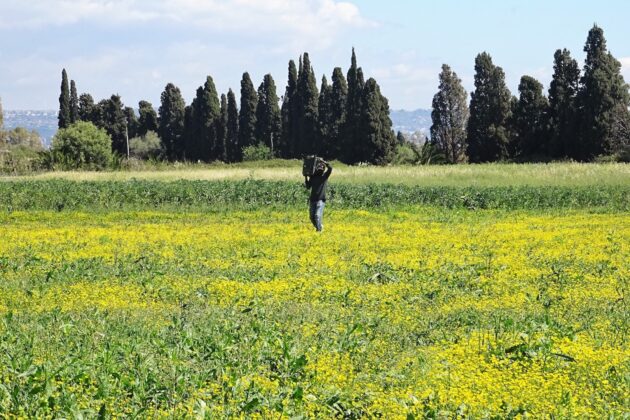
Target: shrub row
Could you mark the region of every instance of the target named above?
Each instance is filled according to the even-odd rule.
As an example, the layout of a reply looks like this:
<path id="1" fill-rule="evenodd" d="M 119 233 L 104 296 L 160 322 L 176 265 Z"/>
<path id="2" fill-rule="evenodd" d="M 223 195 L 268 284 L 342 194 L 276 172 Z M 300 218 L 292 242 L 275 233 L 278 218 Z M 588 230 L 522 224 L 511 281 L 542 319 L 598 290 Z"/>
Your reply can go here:
<path id="1" fill-rule="evenodd" d="M 269 206 L 275 208 L 304 205 L 308 198 L 307 190 L 300 184 L 288 181 L 251 180 L 227 181 L 204 181 L 182 180 L 170 182 L 149 180 L 109 181 L 28 180 L 0 182 L 0 210 L 78 210 L 194 208 L 199 209 L 248 209 Z M 553 208 L 574 209 L 594 208 L 625 211 L 630 209 L 630 186 L 602 186 L 542 187 L 538 186 L 460 187 L 437 186 L 431 187 L 394 184 L 334 184 L 329 187 L 329 204 L 341 208 L 369 208 L 414 205 L 427 205 L 451 208 L 486 209 L 549 209 Z"/>

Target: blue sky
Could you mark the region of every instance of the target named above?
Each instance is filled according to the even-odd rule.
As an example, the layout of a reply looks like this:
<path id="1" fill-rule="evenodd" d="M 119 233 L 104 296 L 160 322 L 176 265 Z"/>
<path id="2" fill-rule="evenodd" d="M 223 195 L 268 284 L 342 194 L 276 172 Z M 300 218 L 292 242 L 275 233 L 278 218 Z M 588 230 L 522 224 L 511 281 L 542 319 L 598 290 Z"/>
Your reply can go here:
<path id="1" fill-rule="evenodd" d="M 472 90 L 474 58 L 480 51 L 489 51 L 496 64 L 504 68 L 510 89 L 515 93 L 520 77 L 525 74 L 536 77 L 547 86 L 552 74 L 553 54 L 557 48 L 569 48 L 579 61 L 583 60 L 582 48 L 588 31 L 594 22 L 604 28 L 610 51 L 622 62 L 625 79 L 630 81 L 630 1 L 503 1 L 321 0 L 36 0 L 20 1 L 0 0 L 0 95 L 4 109 L 57 109 L 61 69 L 65 67 L 81 93 L 89 91 L 97 100 L 119 93 L 126 105 L 137 107 L 138 100 L 145 99 L 159 107 L 159 96 L 166 83 L 175 82 L 188 102 L 208 74 L 213 76 L 219 92 L 239 89 L 242 72 L 249 71 L 255 84 L 259 84 L 264 74 L 271 73 L 275 77 L 279 96 L 284 92 L 288 60 L 308 50 L 318 79 L 325 73 L 329 78 L 335 65 L 347 70 L 353 45 L 366 76 L 376 78 L 394 109 L 429 108 L 437 86 L 437 77 L 442 63 L 448 63 L 461 77 L 468 91 Z"/>

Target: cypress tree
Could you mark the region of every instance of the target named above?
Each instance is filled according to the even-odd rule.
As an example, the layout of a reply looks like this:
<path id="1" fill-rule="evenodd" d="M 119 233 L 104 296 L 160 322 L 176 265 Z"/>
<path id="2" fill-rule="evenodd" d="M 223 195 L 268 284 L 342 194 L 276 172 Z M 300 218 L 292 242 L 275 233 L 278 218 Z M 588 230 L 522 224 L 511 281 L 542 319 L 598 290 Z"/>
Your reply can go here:
<path id="1" fill-rule="evenodd" d="M 347 76 L 348 92 L 347 97 L 346 120 L 344 131 L 343 141 L 341 144 L 341 153 L 343 160 L 349 163 L 356 163 L 362 161 L 365 157 L 362 151 L 362 144 L 363 139 L 358 136 L 362 110 L 362 102 L 364 85 L 362 69 L 357 66 L 357 61 L 354 48 L 352 48 L 351 65 L 348 71 Z"/>
<path id="2" fill-rule="evenodd" d="M 346 119 L 348 88 L 346 80 L 342 72 L 341 68 L 337 67 L 333 70 L 332 79 L 331 106 L 331 119 L 329 130 L 328 142 L 324 148 L 329 151 L 331 159 L 341 159 L 341 146 Z"/>
<path id="3" fill-rule="evenodd" d="M 227 99 L 226 95 L 222 93 L 220 103 L 220 116 L 217 122 L 217 141 L 215 147 L 215 153 L 216 159 L 226 162 L 227 160 L 226 144 L 227 138 L 228 110 Z"/>
<path id="4" fill-rule="evenodd" d="M 109 99 L 102 102 L 102 112 L 100 126 L 106 130 L 112 139 L 112 151 L 121 155 L 126 155 L 127 146 L 126 141 L 126 129 L 127 121 L 121 99 L 119 95 L 112 95 Z"/>
<path id="5" fill-rule="evenodd" d="M 543 85 L 531 76 L 523 76 L 518 87 L 520 95 L 515 107 L 512 119 L 513 123 L 513 146 L 514 150 L 513 155 L 522 159 L 529 160 L 533 160 L 542 156 L 545 152 L 548 131 L 547 128 L 547 114 L 549 106 L 548 100 L 543 94 Z"/>
<path id="6" fill-rule="evenodd" d="M 191 105 L 192 111 L 192 124 L 193 126 L 192 135 L 187 138 L 186 145 L 186 158 L 194 161 L 199 160 L 207 162 L 211 161 L 217 158 L 216 154 L 217 150 L 217 122 L 220 117 L 220 105 L 219 100 L 213 80 L 211 76 L 207 76 L 204 86 L 197 89 L 197 94 Z"/>
<path id="7" fill-rule="evenodd" d="M 321 147 L 320 146 L 318 136 L 318 106 L 319 92 L 317 88 L 315 76 L 313 69 L 311 65 L 308 53 L 305 52 L 301 58 L 302 70 L 298 77 L 297 90 L 298 104 L 297 115 L 298 141 L 297 156 L 301 156 L 318 153 Z"/>
<path id="8" fill-rule="evenodd" d="M 568 49 L 558 50 L 554 53 L 554 72 L 549 90 L 549 138 L 547 152 L 551 158 L 578 157 L 574 154 L 577 144 L 577 119 L 576 98 L 579 88 L 580 71 L 577 61 L 573 59 Z"/>
<path id="9" fill-rule="evenodd" d="M 256 137 L 259 142 L 264 144 L 272 150 L 272 154 L 276 154 L 277 150 L 277 146 L 281 136 L 281 119 L 278 96 L 277 96 L 275 83 L 271 74 L 266 74 L 258 90 L 258 101 L 256 111 Z"/>
<path id="10" fill-rule="evenodd" d="M 443 154 L 449 163 L 459 163 L 466 160 L 466 129 L 469 113 L 467 102 L 467 94 L 457 74 L 447 65 L 443 63 L 442 70 L 439 76 L 439 84 L 438 91 L 433 98 L 432 105 L 432 111 L 431 142 L 439 152 Z"/>
<path id="11" fill-rule="evenodd" d="M 226 143 L 227 162 L 236 162 L 242 160 L 241 149 L 239 146 L 239 130 L 238 126 L 239 120 L 239 115 L 235 95 L 231 88 L 229 90 L 227 96 L 227 120 Z"/>
<path id="12" fill-rule="evenodd" d="M 241 95 L 239 119 L 239 138 L 238 145 L 241 149 L 248 146 L 257 145 L 256 132 L 256 110 L 258 98 L 249 74 L 246 71 L 243 75 L 241 82 Z"/>
<path id="13" fill-rule="evenodd" d="M 78 109 L 79 102 L 78 97 L 75 81 L 71 79 L 70 86 L 70 120 L 72 124 L 80 120 Z"/>
<path id="14" fill-rule="evenodd" d="M 297 105 L 297 85 L 298 75 L 294 60 L 290 59 L 288 69 L 288 80 L 282 105 L 281 112 L 281 116 L 282 120 L 281 124 L 282 130 L 280 149 L 280 156 L 287 158 L 292 158 L 296 157 L 297 132 L 296 103 Z"/>
<path id="15" fill-rule="evenodd" d="M 484 52 L 477 56 L 475 62 L 475 91 L 471 94 L 470 113 L 467 129 L 467 152 L 472 163 L 497 161 L 508 157 L 509 130 L 508 123 L 511 112 L 511 95 L 505 84 L 505 76 L 501 67 L 494 66 L 490 55 Z"/>
<path id="16" fill-rule="evenodd" d="M 198 125 L 194 117 L 194 99 L 193 104 L 185 106 L 184 113 L 184 121 L 183 140 L 184 154 L 183 159 L 194 162 L 199 160 L 199 157 L 194 155 L 194 143 L 199 136 Z M 201 87 L 196 90 L 199 91 Z"/>
<path id="17" fill-rule="evenodd" d="M 613 141 L 612 137 L 617 113 L 616 109 L 627 109 L 630 101 L 628 87 L 620 73 L 621 65 L 607 50 L 603 30 L 596 25 L 590 31 L 584 48 L 586 55 L 585 65 L 577 100 L 579 108 L 581 125 L 580 136 L 580 146 L 576 155 L 578 159 L 588 161 L 601 154 L 606 152 L 610 153 Z"/>
<path id="18" fill-rule="evenodd" d="M 391 161 L 392 156 L 396 143 L 391 120 L 389 116 L 389 107 L 387 99 L 380 93 L 380 88 L 374 79 L 370 78 L 366 83 L 363 92 L 361 118 L 359 123 L 363 154 L 362 160 L 374 164 L 382 165 Z"/>
<path id="19" fill-rule="evenodd" d="M 184 131 L 185 103 L 179 88 L 170 83 L 168 83 L 161 95 L 161 105 L 159 109 L 159 122 L 158 133 L 161 139 L 167 157 L 170 161 L 174 161 L 183 157 L 184 151 L 183 137 Z"/>
<path id="20" fill-rule="evenodd" d="M 158 129 L 158 117 L 156 112 L 151 103 L 147 101 L 141 100 L 139 103 L 139 123 L 138 136 L 144 136 L 148 131 L 152 131 L 157 133 Z"/>
<path id="21" fill-rule="evenodd" d="M 78 113 L 80 121 L 85 121 L 95 123 L 94 113 L 95 111 L 95 105 L 93 97 L 89 93 L 84 93 L 80 95 L 78 103 Z"/>
<path id="22" fill-rule="evenodd" d="M 332 150 L 331 133 L 333 120 L 332 107 L 332 86 L 328 84 L 327 78 L 323 75 L 318 102 L 318 108 L 319 128 L 318 135 L 320 140 L 321 148 L 317 153 L 327 159 L 332 159 L 334 155 L 334 151 Z"/>
<path id="23" fill-rule="evenodd" d="M 69 86 L 68 81 L 68 77 L 65 69 L 62 70 L 62 75 L 61 92 L 59 98 L 59 104 L 60 104 L 58 116 L 58 129 L 67 128 L 71 123 L 70 96 Z"/>

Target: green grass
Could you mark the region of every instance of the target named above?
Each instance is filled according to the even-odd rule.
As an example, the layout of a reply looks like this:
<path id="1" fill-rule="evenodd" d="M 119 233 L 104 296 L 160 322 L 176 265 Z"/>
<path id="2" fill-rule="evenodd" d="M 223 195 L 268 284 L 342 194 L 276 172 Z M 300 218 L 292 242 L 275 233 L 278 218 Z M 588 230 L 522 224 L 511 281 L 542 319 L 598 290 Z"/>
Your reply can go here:
<path id="1" fill-rule="evenodd" d="M 0 182 L 0 209 L 9 211 L 26 210 L 105 210 L 118 209 L 137 210 L 150 209 L 177 210 L 214 210 L 301 207 L 307 203 L 308 193 L 301 183 L 293 181 L 241 180 L 206 181 L 182 180 L 167 182 L 157 180 L 101 181 L 75 181 L 56 179 L 52 180 L 29 180 L 14 182 Z M 619 185 L 587 186 L 466 186 L 462 187 L 375 183 L 370 184 L 332 183 L 329 188 L 329 205 L 340 208 L 366 208 L 395 207 L 415 205 L 425 205 L 449 208 L 484 209 L 597 209 L 615 211 L 626 211 L 630 209 L 630 187 Z"/>
<path id="2" fill-rule="evenodd" d="M 472 165 L 434 166 L 351 167 L 335 162 L 331 182 L 342 184 L 359 184 L 388 183 L 431 187 L 435 186 L 464 187 L 527 186 L 630 186 L 630 164 L 591 164 L 569 163 L 537 164 L 494 164 Z M 284 161 L 279 160 L 268 162 L 249 162 L 233 165 L 218 164 L 214 165 L 200 165 L 182 164 L 151 166 L 144 165 L 138 169 L 109 172 L 49 172 L 26 176 L 3 176 L 0 180 L 33 180 L 62 179 L 78 181 L 121 181 L 135 179 L 167 181 L 186 180 L 201 180 L 210 181 L 255 179 L 277 181 L 301 181 L 301 163 L 297 161 Z"/>

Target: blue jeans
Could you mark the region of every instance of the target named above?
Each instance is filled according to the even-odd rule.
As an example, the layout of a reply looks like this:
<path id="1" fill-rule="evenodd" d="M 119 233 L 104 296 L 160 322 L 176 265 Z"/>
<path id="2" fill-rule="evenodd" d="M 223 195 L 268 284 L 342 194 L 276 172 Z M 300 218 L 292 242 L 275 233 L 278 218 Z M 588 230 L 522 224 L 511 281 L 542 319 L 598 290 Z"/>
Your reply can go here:
<path id="1" fill-rule="evenodd" d="M 309 210 L 310 219 L 312 223 L 318 232 L 322 231 L 323 225 L 322 226 L 323 216 L 323 211 L 325 206 L 325 202 L 321 200 L 315 201 L 310 202 L 310 212 Z"/>

